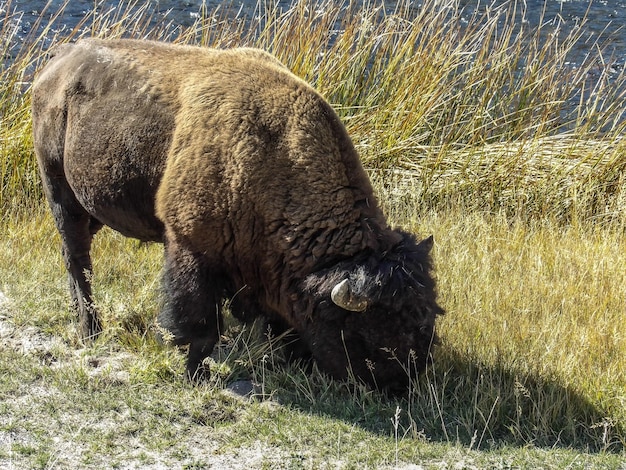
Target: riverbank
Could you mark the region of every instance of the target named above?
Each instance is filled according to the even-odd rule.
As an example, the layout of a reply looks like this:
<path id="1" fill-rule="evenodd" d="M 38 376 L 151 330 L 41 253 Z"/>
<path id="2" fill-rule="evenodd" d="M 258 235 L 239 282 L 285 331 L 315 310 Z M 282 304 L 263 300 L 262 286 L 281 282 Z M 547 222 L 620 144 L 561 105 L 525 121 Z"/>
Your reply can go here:
<path id="1" fill-rule="evenodd" d="M 625 468 L 626 423 L 626 329 L 622 313 L 626 311 L 626 168 L 623 115 L 626 108 L 616 78 L 603 73 L 597 56 L 574 70 L 566 64 L 566 53 L 583 39 L 583 30 L 573 31 L 569 40 L 551 42 L 545 31 L 520 31 L 515 24 L 502 26 L 508 16 L 475 18 L 461 29 L 452 3 L 432 0 L 425 9 L 382 16 L 377 8 L 356 8 L 339 26 L 333 5 L 296 3 L 288 13 L 269 10 L 250 24 L 207 15 L 181 34 L 180 41 L 222 47 L 251 44 L 271 51 L 324 94 L 341 115 L 363 159 L 389 220 L 421 236 L 435 235 L 434 257 L 441 301 L 447 312 L 438 326 L 442 342 L 433 368 L 414 382 L 406 397 L 391 398 L 356 384 L 336 382 L 300 364 L 283 364 L 280 349 L 229 318 L 212 370 L 211 383 L 195 387 L 183 381 L 184 354 L 156 343 L 152 326 L 158 309 L 162 246 L 139 244 L 105 229 L 96 238 L 93 255 L 96 301 L 103 314 L 105 333 L 91 348 L 81 347 L 71 313 L 59 239 L 42 196 L 32 148 L 28 90 L 32 69 L 44 58 L 39 42 L 0 72 L 0 290 L 5 294 L 0 319 L 0 466 L 22 468 L 206 468 L 225 457 L 226 466 L 302 468 Z M 141 17 L 100 18 L 93 35 L 165 38 L 164 29 L 147 29 Z M 243 379 L 257 384 L 250 400 L 231 396 L 227 386 Z M 74 39 L 77 34 L 52 37 L 56 43 Z M 566 104 L 577 101 L 572 114 Z"/>
<path id="2" fill-rule="evenodd" d="M 270 9 L 253 18 L 224 18 L 220 12 L 207 12 L 188 28 L 179 31 L 178 41 L 214 47 L 253 46 L 271 51 L 301 77 L 312 83 L 333 104 L 345 123 L 367 168 L 373 172 L 402 172 L 413 180 L 414 192 L 424 209 L 440 210 L 459 204 L 491 212 L 503 212 L 531 219 L 556 218 L 564 224 L 585 219 L 625 226 L 626 213 L 624 144 L 626 75 L 613 75 L 611 62 L 603 56 L 600 43 L 596 48 L 599 54 L 572 68 L 567 55 L 586 40 L 584 27 L 571 30 L 565 40 L 552 34 L 553 26 L 530 31 L 513 21 L 515 14 L 500 10 L 468 19 L 448 0 L 431 0 L 422 10 L 405 9 L 386 16 L 378 7 L 345 9 L 327 4 L 310 6 L 300 1 L 286 11 Z M 53 21 L 47 35 L 21 51 L 19 57 L 0 71 L 0 104 L 2 124 L 0 128 L 0 207 L 24 206 L 42 198 L 32 151 L 28 87 L 34 71 L 44 60 L 51 44 L 74 40 L 80 35 L 125 36 L 165 39 L 170 37 L 166 27 L 153 27 L 145 9 L 126 17 L 120 8 L 109 15 L 101 15 L 87 28 L 56 36 Z M 4 38 L 16 33 L 6 21 L 0 24 Z"/>

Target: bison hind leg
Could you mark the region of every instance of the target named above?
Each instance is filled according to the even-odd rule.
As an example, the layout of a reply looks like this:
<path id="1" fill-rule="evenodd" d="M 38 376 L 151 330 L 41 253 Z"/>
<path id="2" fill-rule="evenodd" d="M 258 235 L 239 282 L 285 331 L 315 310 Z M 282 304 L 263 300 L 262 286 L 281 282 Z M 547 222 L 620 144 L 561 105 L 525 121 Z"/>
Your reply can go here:
<path id="1" fill-rule="evenodd" d="M 88 213 L 79 202 L 64 177 L 52 177 L 46 173 L 42 173 L 42 180 L 48 201 L 51 208 L 56 225 L 62 240 L 62 253 L 67 271 L 73 310 L 78 314 L 79 332 L 83 342 L 93 341 L 102 331 L 100 319 L 92 297 L 92 263 L 90 253 L 93 237 L 103 225 Z"/>
<path id="2" fill-rule="evenodd" d="M 187 377 L 193 381 L 206 379 L 210 374 L 203 361 L 211 354 L 223 328 L 221 306 L 224 293 L 224 279 L 218 270 L 213 269 L 204 256 L 172 242 L 167 241 L 165 251 L 165 265 L 163 281 L 164 295 L 164 304 L 157 321 L 162 337 L 172 344 L 180 346 L 189 345 L 186 369 Z"/>

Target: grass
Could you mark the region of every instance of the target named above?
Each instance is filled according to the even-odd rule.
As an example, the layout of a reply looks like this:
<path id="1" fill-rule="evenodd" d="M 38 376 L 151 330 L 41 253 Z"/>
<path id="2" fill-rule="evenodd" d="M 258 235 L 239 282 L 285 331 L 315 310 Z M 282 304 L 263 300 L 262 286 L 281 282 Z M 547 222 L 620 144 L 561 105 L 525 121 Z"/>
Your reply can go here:
<path id="1" fill-rule="evenodd" d="M 0 289 L 10 300 L 0 306 L 0 466 L 19 468 L 119 468 L 129 464 L 151 468 L 203 468 L 213 465 L 236 468 L 401 468 L 414 462 L 427 468 L 624 468 L 626 435 L 626 271 L 626 160 L 623 156 L 624 75 L 608 78 L 611 62 L 598 42 L 595 53 L 574 68 L 567 63 L 568 52 L 580 44 L 585 21 L 564 35 L 558 23 L 542 22 L 540 29 L 528 30 L 518 4 L 469 17 L 454 2 L 430 0 L 420 10 L 403 3 L 392 13 L 375 4 L 337 6 L 334 2 L 297 2 L 283 10 L 259 3 L 255 17 L 243 18 L 227 9 L 203 10 L 194 26 L 184 29 L 152 17 L 148 8 L 137 3 L 87 16 L 79 27 L 60 38 L 52 20 L 43 34 L 17 47 L 16 16 L 9 3 L 0 22 L 3 61 L 0 70 Z M 438 326 L 443 340 L 434 367 L 416 381 L 406 397 L 393 399 L 354 384 L 333 382 L 317 371 L 281 362 L 279 342 L 269 346 L 250 328 L 231 322 L 216 353 L 211 383 L 193 388 L 182 380 L 184 354 L 156 343 L 151 330 L 158 307 L 161 246 L 140 244 L 104 229 L 94 247 L 95 295 L 104 317 L 105 336 L 90 348 L 82 348 L 73 324 L 57 234 L 41 196 L 30 136 L 29 85 L 49 46 L 84 35 L 149 37 L 221 47 L 252 45 L 269 49 L 328 96 L 348 126 L 391 222 L 424 235 L 433 233 L 440 296 L 447 313 Z M 233 397 L 226 387 L 244 377 L 257 383 L 253 400 Z"/>
<path id="2" fill-rule="evenodd" d="M 46 210 L 39 210 L 30 220 L 16 219 L 3 226 L 2 291 L 12 300 L 7 315 L 19 334 L 33 328 L 51 343 L 22 355 L 12 342 L 4 346 L 0 366 L 3 370 L 2 392 L 7 398 L 0 434 L 11 432 L 17 437 L 9 449 L 16 462 L 57 459 L 59 469 L 76 460 L 87 468 L 103 466 L 102 456 L 114 456 L 122 446 L 125 459 L 139 459 L 133 448 L 145 453 L 147 461 L 210 463 L 215 451 L 224 457 L 258 447 L 290 468 L 326 466 L 338 461 L 349 467 L 376 467 L 414 462 L 427 464 L 465 462 L 479 467 L 506 466 L 564 468 L 573 463 L 601 468 L 620 468 L 623 457 L 625 410 L 624 323 L 619 320 L 626 300 L 623 268 L 626 249 L 623 235 L 600 228 L 559 227 L 551 224 L 535 227 L 486 214 L 422 214 L 418 230 L 435 233 L 441 298 L 449 313 L 439 325 L 443 340 L 434 368 L 417 381 L 407 398 L 391 399 L 366 389 L 332 381 L 316 371 L 307 374 L 299 365 L 282 365 L 279 351 L 268 350 L 265 342 L 232 321 L 216 357 L 211 384 L 194 388 L 182 381 L 183 354 L 157 344 L 149 333 L 158 303 L 157 283 L 161 266 L 159 245 L 140 246 L 108 230 L 96 241 L 95 288 L 107 327 L 105 337 L 91 348 L 81 349 L 67 304 L 66 282 L 56 244 L 58 239 Z M 257 383 L 256 400 L 235 399 L 223 390 L 229 383 L 249 376 Z M 62 423 L 60 442 L 72 442 L 79 447 L 58 450 L 49 429 Z M 29 436 L 30 448 L 15 446 L 23 436 Z M 196 439 L 206 443 L 196 449 Z"/>

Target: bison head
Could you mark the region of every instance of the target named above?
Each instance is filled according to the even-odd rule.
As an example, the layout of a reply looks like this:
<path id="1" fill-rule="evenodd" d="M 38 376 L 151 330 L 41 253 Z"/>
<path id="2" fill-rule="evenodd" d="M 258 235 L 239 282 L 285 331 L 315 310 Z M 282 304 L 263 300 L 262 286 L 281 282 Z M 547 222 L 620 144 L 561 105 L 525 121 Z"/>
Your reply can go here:
<path id="1" fill-rule="evenodd" d="M 431 237 L 419 243 L 409 234 L 403 233 L 403 241 L 385 253 L 371 253 L 359 260 L 344 261 L 326 270 L 310 275 L 305 282 L 305 290 L 313 300 L 304 336 L 320 368 L 337 378 L 353 377 L 372 386 L 396 391 L 406 390 L 410 379 L 423 370 L 431 359 L 432 347 L 437 341 L 435 330 L 435 317 L 443 312 L 436 302 L 435 282 L 431 276 L 430 252 L 433 242 Z"/>

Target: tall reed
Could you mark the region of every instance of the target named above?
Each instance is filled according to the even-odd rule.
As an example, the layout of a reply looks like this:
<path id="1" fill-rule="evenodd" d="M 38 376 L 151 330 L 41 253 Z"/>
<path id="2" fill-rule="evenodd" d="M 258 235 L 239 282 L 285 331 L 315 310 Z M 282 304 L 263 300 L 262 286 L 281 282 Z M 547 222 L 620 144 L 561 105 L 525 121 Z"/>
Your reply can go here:
<path id="1" fill-rule="evenodd" d="M 147 3 L 132 2 L 107 10 L 100 7 L 88 14 L 77 27 L 61 36 L 54 30 L 62 9 L 54 14 L 39 36 L 29 38 L 20 49 L 15 48 L 20 17 L 8 2 L 0 26 L 4 47 L 0 81 L 1 138 L 2 142 L 0 203 L 38 199 L 38 183 L 33 163 L 27 95 L 33 70 L 40 65 L 49 46 L 83 36 L 155 38 L 214 47 L 257 46 L 273 52 L 296 73 L 312 83 L 332 102 L 346 123 L 366 165 L 372 170 L 399 171 L 412 184 L 410 197 L 417 197 L 425 209 L 461 204 L 485 210 L 519 214 L 532 218 L 549 216 L 563 221 L 594 219 L 624 224 L 626 158 L 622 158 L 626 83 L 624 72 L 610 76 L 612 60 L 604 56 L 601 38 L 591 50 L 598 51 L 574 66 L 569 62 L 570 52 L 582 42 L 586 21 L 585 17 L 565 34 L 559 21 L 541 21 L 537 29 L 527 27 L 525 6 L 515 2 L 480 13 L 464 10 L 456 0 L 428 0 L 419 7 L 403 1 L 391 12 L 379 3 L 339 3 L 321 0 L 312 3 L 296 0 L 288 8 L 279 8 L 277 4 L 258 2 L 254 16 L 226 6 L 211 11 L 204 5 L 192 27 L 183 28 L 156 16 Z"/>

